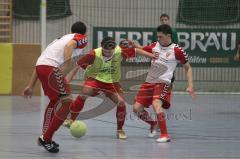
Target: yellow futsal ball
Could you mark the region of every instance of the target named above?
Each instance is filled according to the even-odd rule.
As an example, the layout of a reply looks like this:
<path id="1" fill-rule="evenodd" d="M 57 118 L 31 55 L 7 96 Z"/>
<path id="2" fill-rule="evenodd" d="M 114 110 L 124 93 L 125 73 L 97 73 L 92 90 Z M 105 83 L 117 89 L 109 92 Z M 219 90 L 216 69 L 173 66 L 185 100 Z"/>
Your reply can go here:
<path id="1" fill-rule="evenodd" d="M 85 135 L 87 130 L 87 128 L 86 124 L 82 121 L 77 120 L 73 122 L 70 127 L 70 131 L 71 135 L 77 138 L 79 138 Z"/>

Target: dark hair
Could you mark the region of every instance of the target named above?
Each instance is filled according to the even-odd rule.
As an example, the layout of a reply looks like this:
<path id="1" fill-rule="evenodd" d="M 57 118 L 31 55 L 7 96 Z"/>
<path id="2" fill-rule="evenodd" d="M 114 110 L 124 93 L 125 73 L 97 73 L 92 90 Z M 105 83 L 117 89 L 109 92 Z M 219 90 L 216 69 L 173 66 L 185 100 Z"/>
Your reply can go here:
<path id="1" fill-rule="evenodd" d="M 172 30 L 170 26 L 166 24 L 164 24 L 157 27 L 157 32 L 161 32 L 165 34 L 171 34 L 172 36 Z"/>
<path id="2" fill-rule="evenodd" d="M 161 14 L 160 19 L 164 17 L 167 17 L 169 20 L 170 18 L 167 14 L 163 13 L 165 14 Z"/>
<path id="3" fill-rule="evenodd" d="M 103 40 L 101 42 L 101 46 L 105 49 L 114 49 L 116 46 L 117 45 L 115 41 L 112 37 L 107 37 L 103 38 Z"/>
<path id="4" fill-rule="evenodd" d="M 80 21 L 78 21 L 74 23 L 71 28 L 71 32 L 74 33 L 85 34 L 87 30 L 87 29 L 86 25 L 82 22 Z"/>

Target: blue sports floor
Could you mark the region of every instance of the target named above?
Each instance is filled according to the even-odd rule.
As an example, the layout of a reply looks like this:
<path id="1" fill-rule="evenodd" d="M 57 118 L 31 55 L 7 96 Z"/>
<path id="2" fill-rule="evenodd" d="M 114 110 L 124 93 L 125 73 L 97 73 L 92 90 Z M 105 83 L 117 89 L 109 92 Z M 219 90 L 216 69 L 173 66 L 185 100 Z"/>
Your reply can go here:
<path id="1" fill-rule="evenodd" d="M 71 136 L 68 129 L 63 127 L 56 133 L 55 139 L 60 145 L 60 152 L 56 154 L 47 153 L 42 147 L 37 146 L 36 141 L 41 131 L 41 121 L 44 108 L 47 102 L 47 98 L 37 97 L 27 100 L 18 96 L 0 96 L 0 159 L 107 159 L 164 159 L 184 159 L 201 158 L 205 159 L 212 158 L 236 158 L 240 158 L 240 95 L 198 95 L 198 98 L 194 101 L 187 95 L 183 95 L 177 94 L 173 96 L 171 109 L 167 111 L 167 119 L 168 129 L 173 141 L 169 143 L 156 143 L 155 139 L 151 139 L 147 137 L 149 127 L 135 116 L 132 112 L 131 103 L 134 95 L 127 94 L 126 98 L 128 105 L 128 113 L 126 123 L 124 128 L 128 136 L 128 140 L 117 140 L 115 134 L 116 129 L 115 108 L 106 113 L 84 121 L 88 127 L 87 133 L 84 137 L 77 139 Z M 95 107 L 105 99 L 98 97 L 91 97 L 88 100 L 83 111 L 88 111 Z M 106 101 L 110 105 L 113 103 Z M 147 110 L 151 111 L 151 107 Z"/>

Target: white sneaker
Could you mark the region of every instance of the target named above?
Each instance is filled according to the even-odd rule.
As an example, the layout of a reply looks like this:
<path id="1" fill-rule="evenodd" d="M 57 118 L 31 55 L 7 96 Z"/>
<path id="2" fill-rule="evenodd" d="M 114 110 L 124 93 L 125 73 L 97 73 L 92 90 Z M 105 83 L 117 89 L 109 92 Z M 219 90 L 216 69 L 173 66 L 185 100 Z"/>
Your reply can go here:
<path id="1" fill-rule="evenodd" d="M 70 127 L 73 122 L 74 121 L 70 119 L 66 119 L 63 123 L 62 125 L 67 128 L 71 128 Z"/>
<path id="2" fill-rule="evenodd" d="M 149 132 L 148 137 L 151 138 L 155 137 L 157 133 L 157 131 L 155 130 L 153 130 Z"/>
<path id="3" fill-rule="evenodd" d="M 171 140 L 170 136 L 167 134 L 161 134 L 161 135 L 156 141 L 156 142 L 160 143 L 164 143 L 172 141 Z"/>
<path id="4" fill-rule="evenodd" d="M 117 130 L 117 138 L 120 139 L 127 139 L 127 136 L 123 130 Z"/>
<path id="5" fill-rule="evenodd" d="M 148 135 L 149 138 L 151 138 L 155 137 L 157 133 L 156 129 L 158 128 L 158 124 L 156 123 L 155 125 L 150 127 L 150 131 Z"/>

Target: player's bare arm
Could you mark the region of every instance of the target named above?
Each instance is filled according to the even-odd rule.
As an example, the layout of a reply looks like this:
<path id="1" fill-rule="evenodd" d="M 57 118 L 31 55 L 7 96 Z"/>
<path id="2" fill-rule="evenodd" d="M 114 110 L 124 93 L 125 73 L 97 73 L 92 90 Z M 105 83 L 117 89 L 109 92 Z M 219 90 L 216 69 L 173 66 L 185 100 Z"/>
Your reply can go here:
<path id="1" fill-rule="evenodd" d="M 185 68 L 186 75 L 188 82 L 188 86 L 186 90 L 193 99 L 197 98 L 196 97 L 196 95 L 194 91 L 193 82 L 192 72 L 192 68 L 189 62 L 188 62 L 184 64 L 183 65 L 184 70 Z"/>
<path id="2" fill-rule="evenodd" d="M 141 49 L 145 48 L 138 43 L 138 42 L 132 41 L 134 47 Z"/>
<path id="3" fill-rule="evenodd" d="M 27 98 L 28 97 L 32 98 L 31 97 L 33 92 L 33 87 L 34 87 L 36 83 L 38 78 L 36 73 L 36 69 L 34 68 L 31 78 L 28 84 L 25 88 L 22 93 L 23 96 Z"/>
<path id="4" fill-rule="evenodd" d="M 77 65 L 65 76 L 65 80 L 66 78 L 67 83 L 71 82 L 73 78 L 76 74 L 78 72 L 79 66 Z"/>
<path id="5" fill-rule="evenodd" d="M 136 49 L 136 53 L 142 55 L 152 58 L 158 58 L 159 54 L 157 53 L 150 53 L 141 49 L 137 48 Z"/>
<path id="6" fill-rule="evenodd" d="M 93 64 L 95 57 L 95 52 L 93 51 L 91 52 L 87 54 L 86 54 L 79 59 L 78 60 L 76 64 L 76 66 L 74 66 L 74 68 L 65 76 L 65 80 L 66 79 L 68 83 L 71 82 L 71 81 L 78 71 L 80 69 L 81 69 L 85 70 L 89 65 Z"/>
<path id="7" fill-rule="evenodd" d="M 61 69 L 62 69 L 63 73 L 65 71 L 67 67 L 70 62 L 70 61 L 73 51 L 77 46 L 77 42 L 74 40 L 69 41 L 65 46 L 64 49 L 64 64 Z"/>

